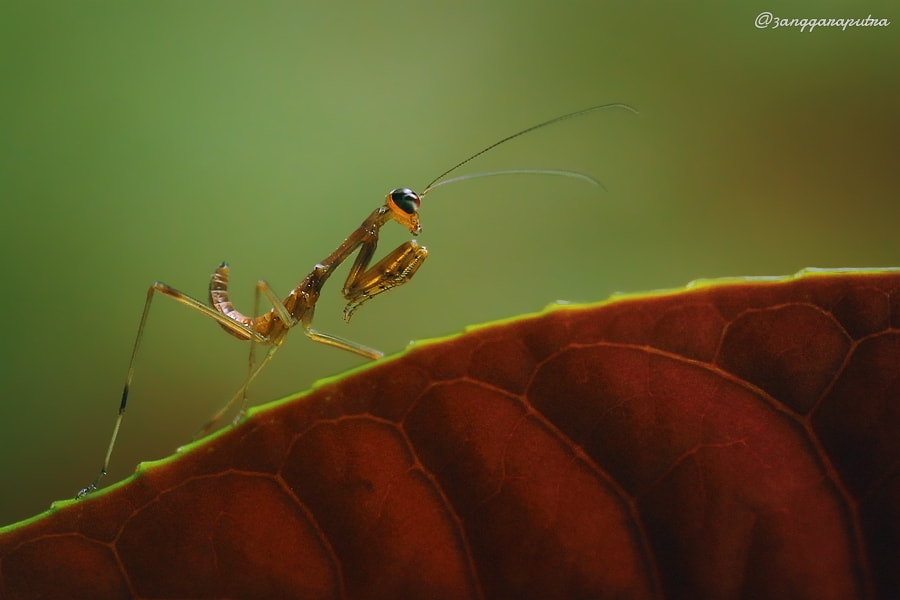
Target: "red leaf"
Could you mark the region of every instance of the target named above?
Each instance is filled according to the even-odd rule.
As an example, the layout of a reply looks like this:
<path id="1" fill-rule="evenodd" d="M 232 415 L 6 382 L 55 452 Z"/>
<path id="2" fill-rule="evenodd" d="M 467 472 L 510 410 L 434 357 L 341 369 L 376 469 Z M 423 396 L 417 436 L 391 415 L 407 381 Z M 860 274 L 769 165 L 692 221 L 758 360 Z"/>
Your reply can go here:
<path id="1" fill-rule="evenodd" d="M 900 592 L 900 272 L 806 275 L 791 280 L 739 282 L 696 287 L 680 292 L 621 299 L 591 307 L 563 307 L 545 313 L 476 329 L 458 337 L 420 346 L 295 398 L 254 412 L 246 422 L 165 461 L 148 466 L 127 482 L 0 533 L 0 595 L 4 598 L 226 597 L 377 598 L 896 598 Z"/>

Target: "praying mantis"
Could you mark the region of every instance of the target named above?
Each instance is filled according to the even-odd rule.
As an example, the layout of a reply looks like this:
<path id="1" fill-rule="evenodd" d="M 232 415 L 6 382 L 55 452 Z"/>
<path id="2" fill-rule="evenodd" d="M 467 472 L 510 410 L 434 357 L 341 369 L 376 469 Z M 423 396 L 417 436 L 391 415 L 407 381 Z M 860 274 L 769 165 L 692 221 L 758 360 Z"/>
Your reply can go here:
<path id="1" fill-rule="evenodd" d="M 229 266 L 222 262 L 214 271 L 209 287 L 209 303 L 205 303 L 161 282 L 156 282 L 149 287 L 133 348 L 117 415 L 100 471 L 93 481 L 77 493 L 76 498 L 81 498 L 96 490 L 100 481 L 107 473 L 125 413 L 136 360 L 153 299 L 158 295 L 166 296 L 215 321 L 230 335 L 250 343 L 247 376 L 238 391 L 199 431 L 196 437 L 204 435 L 240 400 L 237 422 L 246 416 L 248 388 L 284 342 L 289 332 L 297 326 L 312 340 L 348 351 L 370 359 L 382 358 L 382 352 L 351 340 L 317 330 L 312 326 L 315 309 L 323 287 L 336 269 L 358 251 L 341 291 L 347 302 L 343 317 L 348 322 L 356 309 L 372 298 L 409 281 L 427 258 L 429 252 L 414 239 L 404 242 L 371 266 L 381 229 L 392 221 L 406 228 L 414 238 L 421 232 L 419 213 L 421 201 L 431 190 L 452 182 L 479 177 L 520 173 L 558 175 L 579 178 L 600 186 L 597 181 L 586 175 L 570 171 L 539 169 L 506 170 L 469 174 L 447 179 L 447 175 L 499 145 L 538 129 L 603 109 L 620 108 L 637 113 L 635 109 L 625 104 L 615 103 L 595 106 L 559 116 L 509 135 L 461 161 L 434 179 L 419 194 L 408 188 L 396 188 L 386 195 L 384 204 L 375 209 L 333 252 L 315 266 L 284 299 L 280 300 L 266 281 L 257 281 L 253 316 L 245 315 L 234 308 L 228 294 Z M 262 359 L 255 365 L 254 352 L 257 345 L 269 347 Z M 273 308 L 258 316 L 260 298 L 264 298 Z"/>

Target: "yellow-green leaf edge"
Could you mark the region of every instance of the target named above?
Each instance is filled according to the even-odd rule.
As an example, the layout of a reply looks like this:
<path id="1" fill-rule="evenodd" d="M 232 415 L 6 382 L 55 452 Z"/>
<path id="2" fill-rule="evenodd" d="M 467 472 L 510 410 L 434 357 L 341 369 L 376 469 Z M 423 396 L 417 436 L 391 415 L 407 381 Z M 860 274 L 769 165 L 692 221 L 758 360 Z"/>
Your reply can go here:
<path id="1" fill-rule="evenodd" d="M 405 349 L 391 356 L 364 364 L 334 376 L 316 381 L 309 390 L 251 408 L 246 419 L 239 424 L 226 426 L 204 438 L 178 448 L 173 455 L 159 460 L 142 462 L 137 465 L 135 473 L 123 480 L 98 490 L 86 498 L 54 501 L 48 510 L 19 522 L 0 527 L 0 535 L 28 525 L 51 515 L 57 511 L 79 502 L 90 502 L 92 498 L 98 497 L 129 484 L 149 470 L 179 459 L 181 455 L 198 450 L 210 440 L 253 418 L 257 414 L 271 410 L 287 402 L 298 401 L 324 385 L 332 384 L 346 377 L 362 372 L 386 361 L 397 360 L 415 349 L 457 338 L 469 332 L 540 317 L 550 312 L 588 309 L 619 302 L 691 293 L 702 289 L 735 285 L 787 283 L 802 279 L 847 275 L 860 276 L 875 276 L 890 273 L 900 273 L 900 267 L 883 267 L 879 268 L 805 268 L 790 276 L 752 276 L 694 280 L 683 287 L 635 293 L 616 293 L 604 300 L 591 303 L 570 303 L 563 301 L 554 302 L 538 312 L 522 314 L 485 323 L 467 326 L 460 332 L 440 337 L 411 342 Z"/>

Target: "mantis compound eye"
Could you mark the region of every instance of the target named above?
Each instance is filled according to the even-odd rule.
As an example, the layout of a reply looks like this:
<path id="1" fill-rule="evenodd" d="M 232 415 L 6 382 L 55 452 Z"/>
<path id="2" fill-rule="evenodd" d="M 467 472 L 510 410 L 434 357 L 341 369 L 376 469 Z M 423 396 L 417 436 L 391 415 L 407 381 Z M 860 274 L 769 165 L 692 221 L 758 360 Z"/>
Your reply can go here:
<path id="1" fill-rule="evenodd" d="M 420 196 L 410 189 L 406 188 L 398 188 L 390 192 L 389 197 L 389 203 L 392 209 L 401 211 L 407 215 L 412 215 L 417 213 L 420 203 Z"/>

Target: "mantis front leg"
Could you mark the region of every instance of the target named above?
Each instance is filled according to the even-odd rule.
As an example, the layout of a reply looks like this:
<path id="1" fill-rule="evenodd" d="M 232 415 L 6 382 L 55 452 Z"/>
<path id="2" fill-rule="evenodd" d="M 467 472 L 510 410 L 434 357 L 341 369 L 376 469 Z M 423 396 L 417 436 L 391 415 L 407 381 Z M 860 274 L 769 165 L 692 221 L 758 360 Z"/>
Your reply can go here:
<path id="1" fill-rule="evenodd" d="M 368 268 L 377 244 L 377 233 L 364 241 L 347 277 L 342 293 L 348 303 L 344 310 L 344 319 L 349 322 L 354 311 L 367 301 L 377 295 L 408 282 L 427 257 L 427 249 L 413 240 L 403 243 L 370 268 Z"/>

